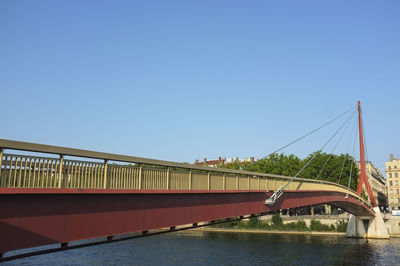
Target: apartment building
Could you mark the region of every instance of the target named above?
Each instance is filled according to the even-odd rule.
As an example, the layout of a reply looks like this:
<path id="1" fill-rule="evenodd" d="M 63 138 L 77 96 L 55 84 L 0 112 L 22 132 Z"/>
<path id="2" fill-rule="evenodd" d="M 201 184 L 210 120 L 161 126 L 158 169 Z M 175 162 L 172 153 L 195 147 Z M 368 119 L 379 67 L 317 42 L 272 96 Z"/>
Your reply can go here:
<path id="1" fill-rule="evenodd" d="M 394 158 L 393 154 L 390 154 L 390 161 L 386 163 L 385 172 L 386 170 L 387 183 L 388 201 L 389 209 L 390 211 L 395 210 L 400 210 L 400 184 L 399 186 L 400 178 L 400 158 Z"/>
<path id="2" fill-rule="evenodd" d="M 194 165 L 201 166 L 208 166 L 212 167 L 221 166 L 227 165 L 235 162 L 239 162 L 240 164 L 244 164 L 248 162 L 252 163 L 255 162 L 255 158 L 254 157 L 244 158 L 246 159 L 241 159 L 237 157 L 233 158 L 226 158 L 220 157 L 216 160 L 208 160 L 205 157 L 203 161 L 199 161 L 198 158 L 195 162 Z"/>
<path id="3" fill-rule="evenodd" d="M 379 207 L 383 210 L 386 209 L 387 205 L 387 199 L 386 184 L 385 179 L 381 172 L 369 161 L 365 162 L 366 173 L 371 189 Z M 356 162 L 357 165 L 360 170 L 360 163 Z"/>

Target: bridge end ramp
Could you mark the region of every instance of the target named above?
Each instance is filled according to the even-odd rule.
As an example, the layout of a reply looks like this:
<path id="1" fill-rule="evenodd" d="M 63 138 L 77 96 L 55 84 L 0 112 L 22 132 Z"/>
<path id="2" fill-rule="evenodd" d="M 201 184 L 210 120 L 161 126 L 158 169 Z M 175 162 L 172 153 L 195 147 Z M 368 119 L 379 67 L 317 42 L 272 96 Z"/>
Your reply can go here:
<path id="1" fill-rule="evenodd" d="M 375 217 L 359 217 L 352 215 L 350 215 L 346 233 L 346 237 L 365 238 L 390 239 L 388 229 L 385 224 L 381 213 L 379 207 L 374 208 L 375 213 Z"/>

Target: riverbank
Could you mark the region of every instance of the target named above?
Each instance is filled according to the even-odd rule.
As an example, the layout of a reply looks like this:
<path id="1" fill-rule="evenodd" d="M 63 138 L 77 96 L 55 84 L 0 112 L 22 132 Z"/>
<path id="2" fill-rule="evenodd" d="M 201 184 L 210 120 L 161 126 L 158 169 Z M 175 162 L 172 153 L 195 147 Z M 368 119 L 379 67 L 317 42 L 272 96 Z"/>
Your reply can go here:
<path id="1" fill-rule="evenodd" d="M 224 228 L 218 228 L 204 227 L 200 227 L 202 228 L 198 228 L 190 229 L 190 231 L 194 231 L 213 232 L 224 232 L 243 233 L 247 233 L 268 234 L 285 234 L 306 235 L 330 235 L 346 237 L 346 233 L 342 232 L 330 232 L 308 231 L 297 231 L 275 230 L 270 230 L 250 229 L 246 229 Z"/>
<path id="2" fill-rule="evenodd" d="M 206 227 L 199 227 L 190 230 L 193 230 L 207 232 L 222 232 L 243 233 L 264 234 L 309 235 L 332 236 L 346 236 L 347 222 L 347 217 L 343 215 L 341 216 L 320 216 L 293 216 L 295 217 L 281 216 L 278 212 L 276 214 L 265 216 L 261 219 L 258 217 L 253 217 L 243 220 L 237 220 L 237 219 L 214 221 L 214 223 Z M 395 217 L 387 216 L 385 221 L 389 234 L 391 238 L 400 238 L 399 230 L 400 224 L 400 217 Z"/>
<path id="3" fill-rule="evenodd" d="M 244 233 L 267 234 L 276 234 L 299 235 L 305 235 L 326 236 L 335 236 L 346 237 L 346 233 L 344 232 L 331 232 L 309 231 L 298 231 L 276 230 L 270 230 L 250 229 L 246 229 L 224 228 L 200 227 L 202 228 L 196 228 L 188 230 L 189 231 L 215 232 L 223 232 L 240 233 Z M 391 239 L 392 238 L 400 238 L 400 234 L 390 234 Z"/>

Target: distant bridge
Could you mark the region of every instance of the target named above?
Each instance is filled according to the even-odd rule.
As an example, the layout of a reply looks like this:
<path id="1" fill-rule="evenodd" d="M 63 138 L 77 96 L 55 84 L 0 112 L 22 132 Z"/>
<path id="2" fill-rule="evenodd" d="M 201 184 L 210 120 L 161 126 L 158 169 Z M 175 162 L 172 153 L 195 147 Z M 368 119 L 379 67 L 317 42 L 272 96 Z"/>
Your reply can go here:
<path id="1" fill-rule="evenodd" d="M 319 204 L 328 204 L 339 207 L 357 216 L 374 216 L 375 212 L 370 204 L 354 191 L 335 183 L 310 179 L 294 179 L 273 205 L 265 205 L 266 200 L 282 186 L 288 183 L 291 177 L 252 172 L 201 166 L 83 150 L 0 139 L 0 254 L 13 250 L 59 243 L 61 248 L 67 248 L 72 241 L 102 237 L 107 241 L 113 241 L 114 236 L 134 232 L 141 232 L 146 235 L 149 230 L 168 227 L 173 232 L 178 225 L 188 225 L 195 228 L 198 223 L 248 215 L 259 215 L 279 210 Z"/>

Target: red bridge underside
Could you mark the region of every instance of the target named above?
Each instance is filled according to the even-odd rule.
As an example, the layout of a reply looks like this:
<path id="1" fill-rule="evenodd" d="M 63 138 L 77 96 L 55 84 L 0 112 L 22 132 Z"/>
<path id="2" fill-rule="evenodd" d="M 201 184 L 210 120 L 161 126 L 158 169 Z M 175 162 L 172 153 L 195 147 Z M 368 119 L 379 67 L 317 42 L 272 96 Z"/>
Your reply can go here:
<path id="1" fill-rule="evenodd" d="M 258 191 L 156 191 L 81 189 L 30 189 L 0 188 L 0 253 L 13 250 L 49 244 L 69 242 L 78 240 L 102 237 L 195 223 L 252 214 L 265 213 L 271 211 L 318 204 L 331 204 L 358 216 L 374 216 L 373 211 L 357 199 L 349 195 L 346 200 L 344 193 L 321 191 L 285 191 L 279 200 L 272 206 L 264 205 L 265 200 L 273 193 Z"/>

